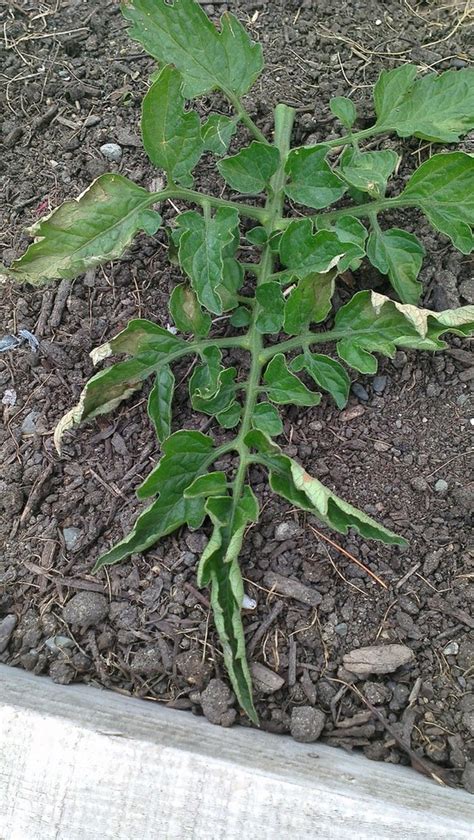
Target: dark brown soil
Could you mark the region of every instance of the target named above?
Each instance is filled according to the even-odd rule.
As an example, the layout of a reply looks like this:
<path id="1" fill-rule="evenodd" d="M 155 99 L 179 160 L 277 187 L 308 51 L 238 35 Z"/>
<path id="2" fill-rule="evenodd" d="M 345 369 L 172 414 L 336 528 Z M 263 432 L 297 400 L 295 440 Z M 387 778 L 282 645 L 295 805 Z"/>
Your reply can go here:
<path id="1" fill-rule="evenodd" d="M 467 441 L 472 424 L 473 357 L 456 353 L 457 339 L 445 355 L 398 353 L 393 362 L 382 362 L 378 382 L 358 380 L 362 386 L 341 415 L 327 400 L 314 410 L 288 409 L 285 418 L 286 450 L 336 491 L 409 539 L 408 550 L 388 549 L 354 537 L 338 538 L 269 494 L 263 475 L 255 469 L 252 479 L 262 507 L 261 522 L 248 532 L 241 560 L 248 594 L 258 605 L 244 617 L 251 661 L 264 665 L 285 680 L 279 691 L 257 692 L 257 707 L 264 729 L 287 733 L 293 708 L 308 705 L 325 713 L 324 739 L 379 760 L 408 763 L 398 737 L 450 779 L 474 791 L 474 622 L 470 608 L 474 592 L 471 518 L 474 496 Z M 41 341 L 37 354 L 25 346 L 0 356 L 0 392 L 4 395 L 1 452 L 0 652 L 0 659 L 63 683 L 81 680 L 165 703 L 207 715 L 220 683 L 200 697 L 212 677 L 226 680 L 205 594 L 195 590 L 196 563 L 207 534 L 181 531 L 145 554 L 95 577 L 89 572 L 99 553 L 127 531 L 140 507 L 132 492 L 160 454 L 146 419 L 144 396 L 72 436 L 61 461 L 54 453 L 51 434 L 56 422 L 75 401 L 92 368 L 86 354 L 136 315 L 167 322 L 166 302 L 177 271 L 167 265 L 164 235 L 139 239 L 121 263 L 88 273 L 87 278 L 39 291 L 5 284 L 0 305 L 2 334 L 28 329 Z M 151 64 L 127 38 L 117 3 L 16 1 L 5 12 L 7 48 L 4 64 L 3 184 L 7 201 L 2 243 L 6 262 L 21 253 L 27 243 L 24 228 L 67 197 L 78 195 L 94 177 L 112 167 L 149 188 L 156 175 L 139 145 L 139 106 Z M 330 95 L 352 94 L 364 119 L 370 117 L 370 89 L 380 70 L 407 61 L 441 70 L 468 62 L 469 41 L 465 3 L 373 2 L 245 0 L 205 7 L 213 15 L 230 6 L 263 43 L 268 67 L 250 102 L 256 120 L 265 129 L 277 98 L 301 108 L 297 140 L 320 139 L 337 130 L 327 106 Z M 425 303 L 436 310 L 472 301 L 472 266 L 415 216 L 407 221 L 423 240 L 429 254 L 424 267 Z M 410 647 L 415 661 L 393 673 L 358 681 L 358 689 L 388 722 L 391 732 L 348 685 L 342 655 L 359 647 L 397 642 Z M 268 571 L 299 581 L 323 596 L 318 608 L 269 592 Z M 192 424 L 184 383 L 178 391 L 175 425 Z M 362 561 L 386 583 L 385 590 L 313 528 Z M 122 145 L 122 163 L 107 165 L 98 148 L 107 141 Z M 428 154 L 424 144 L 412 140 L 404 145 L 408 162 Z M 355 279 L 360 288 L 384 283 L 364 266 Z M 215 178 L 204 169 L 202 183 Z"/>

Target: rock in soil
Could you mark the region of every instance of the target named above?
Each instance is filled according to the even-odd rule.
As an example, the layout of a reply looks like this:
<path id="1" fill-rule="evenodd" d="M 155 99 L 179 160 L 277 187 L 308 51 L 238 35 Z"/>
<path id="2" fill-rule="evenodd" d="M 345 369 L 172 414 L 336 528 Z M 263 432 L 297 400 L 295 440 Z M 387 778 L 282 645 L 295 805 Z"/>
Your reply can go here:
<path id="1" fill-rule="evenodd" d="M 144 649 L 137 651 L 133 657 L 132 662 L 132 671 L 143 676 L 151 677 L 163 672 L 163 666 L 161 653 L 158 647 L 152 645 Z"/>
<path id="2" fill-rule="evenodd" d="M 321 710 L 313 708 L 309 706 L 294 707 L 291 714 L 290 730 L 292 737 L 297 741 L 304 743 L 311 743 L 317 741 L 323 730 L 325 723 L 325 715 Z"/>
<path id="3" fill-rule="evenodd" d="M 17 619 L 15 615 L 8 615 L 0 621 L 0 653 L 3 653 L 7 647 L 14 629 L 17 623 Z"/>
<path id="4" fill-rule="evenodd" d="M 316 590 L 307 586 L 292 578 L 288 578 L 282 575 L 272 572 L 268 572 L 264 577 L 265 585 L 277 593 L 296 600 L 308 606 L 316 607 L 322 602 L 322 595 Z"/>
<path id="5" fill-rule="evenodd" d="M 343 663 L 346 670 L 360 678 L 366 678 L 372 674 L 385 674 L 395 672 L 400 666 L 411 664 L 414 660 L 414 655 L 412 650 L 404 645 L 396 644 L 389 644 L 387 645 L 373 646 L 365 647 L 354 650 L 343 656 Z"/>
<path id="6" fill-rule="evenodd" d="M 284 684 L 285 680 L 280 676 L 265 666 L 259 663 L 251 663 L 250 670 L 254 684 L 256 690 L 266 694 L 271 694 L 281 689 Z"/>
<path id="7" fill-rule="evenodd" d="M 205 690 L 201 693 L 200 700 L 203 712 L 206 717 L 211 723 L 225 727 L 230 726 L 234 723 L 236 717 L 236 713 L 235 709 L 231 708 L 234 698 L 232 693 L 227 685 L 221 679 L 212 679 Z"/>
<path id="8" fill-rule="evenodd" d="M 474 794 L 474 762 L 468 762 L 465 767 L 464 771 L 462 775 L 462 780 L 463 784 L 468 792 Z"/>
<path id="9" fill-rule="evenodd" d="M 99 593 L 84 591 L 77 594 L 67 603 L 63 609 L 63 618 L 69 624 L 77 625 L 86 628 L 96 625 L 107 617 L 109 608 L 107 600 L 104 596 Z"/>

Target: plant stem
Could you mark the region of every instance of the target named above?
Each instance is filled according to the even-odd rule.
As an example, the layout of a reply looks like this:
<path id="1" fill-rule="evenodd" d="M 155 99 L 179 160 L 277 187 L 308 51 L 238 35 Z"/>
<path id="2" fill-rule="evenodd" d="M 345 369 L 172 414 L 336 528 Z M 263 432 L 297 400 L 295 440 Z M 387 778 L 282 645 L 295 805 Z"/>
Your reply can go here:
<path id="1" fill-rule="evenodd" d="M 347 336 L 347 329 L 341 330 L 332 329 L 325 332 L 317 332 L 319 333 L 308 332 L 294 337 L 265 348 L 260 352 L 260 358 L 263 365 L 271 360 L 276 354 L 283 353 L 296 349 L 307 349 L 313 344 L 323 343 L 335 341 Z"/>
<path id="2" fill-rule="evenodd" d="M 344 135 L 342 137 L 327 141 L 321 144 L 332 148 L 347 145 L 376 135 L 388 133 L 390 128 L 374 125 L 366 129 Z"/>
<path id="3" fill-rule="evenodd" d="M 251 364 L 247 384 L 246 397 L 240 430 L 235 442 L 239 455 L 239 464 L 233 483 L 233 504 L 227 539 L 231 537 L 232 523 L 243 489 L 250 456 L 250 452 L 245 443 L 245 438 L 251 427 L 252 418 L 258 396 L 258 388 L 264 363 L 262 336 L 255 325 L 261 307 L 256 303 L 253 309 L 252 320 L 246 337 L 251 355 Z M 296 112 L 290 107 L 280 104 L 275 109 L 275 133 L 274 142 L 280 153 L 280 167 L 271 179 L 269 195 L 265 207 L 267 215 L 267 229 L 270 234 L 281 216 L 284 201 L 285 164 L 290 145 L 291 132 Z M 257 286 L 267 282 L 273 271 L 275 257 L 268 242 L 263 249 L 257 276 Z"/>
<path id="4" fill-rule="evenodd" d="M 246 110 L 240 98 L 235 94 L 225 91 L 225 94 L 231 103 L 240 119 L 254 137 L 257 140 L 268 145 L 269 142 L 263 133 L 254 122 Z"/>
<path id="5" fill-rule="evenodd" d="M 268 215 L 265 209 L 230 200 L 219 198 L 196 191 L 174 185 L 166 187 L 164 190 L 150 194 L 150 204 L 156 203 L 170 199 L 181 199 L 202 206 L 206 205 L 217 208 L 224 207 L 237 210 L 241 216 L 258 220 L 262 225 L 268 220 Z"/>
<path id="6" fill-rule="evenodd" d="M 392 198 L 386 198 L 368 202 L 365 204 L 345 207 L 340 209 L 308 216 L 303 216 L 300 218 L 309 218 L 313 220 L 322 219 L 326 221 L 332 221 L 342 216 L 365 217 L 370 217 L 372 214 L 403 207 L 418 207 L 418 202 L 406 199 L 402 196 L 397 196 Z M 276 224 L 276 229 L 284 230 L 295 218 L 280 218 Z"/>

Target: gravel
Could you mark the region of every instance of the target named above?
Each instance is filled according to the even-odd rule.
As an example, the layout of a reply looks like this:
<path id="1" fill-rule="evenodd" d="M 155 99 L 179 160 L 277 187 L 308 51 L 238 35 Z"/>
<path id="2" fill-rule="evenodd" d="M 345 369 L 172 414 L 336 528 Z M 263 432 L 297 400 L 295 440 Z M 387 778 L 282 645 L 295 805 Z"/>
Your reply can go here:
<path id="1" fill-rule="evenodd" d="M 100 151 L 104 157 L 108 160 L 112 162 L 120 162 L 122 155 L 122 149 L 118 144 L 114 143 L 107 143 L 100 146 Z"/>
<path id="2" fill-rule="evenodd" d="M 447 491 L 449 486 L 447 482 L 443 479 L 438 479 L 434 486 L 436 492 L 439 493 L 443 493 Z"/>
<path id="3" fill-rule="evenodd" d="M 279 594 L 292 598 L 308 606 L 316 607 L 322 602 L 322 595 L 316 590 L 307 586 L 292 578 L 288 578 L 282 575 L 272 572 L 267 572 L 264 577 L 264 584 Z"/>
<path id="4" fill-rule="evenodd" d="M 231 708 L 234 700 L 233 694 L 227 685 L 221 679 L 212 679 L 205 690 L 201 693 L 200 700 L 203 712 L 206 717 L 211 723 L 227 727 L 233 724 L 236 717 L 236 713 L 235 709 Z"/>
<path id="5" fill-rule="evenodd" d="M 0 654 L 7 648 L 12 634 L 15 628 L 17 623 L 17 619 L 15 615 L 8 615 L 0 621 Z"/>
<path id="6" fill-rule="evenodd" d="M 399 667 L 413 663 L 414 659 L 413 651 L 405 645 L 397 644 L 387 644 L 389 645 L 371 646 L 365 647 L 354 650 L 343 656 L 343 660 L 344 668 L 351 673 L 361 678 L 367 677 L 371 674 L 385 674 L 395 672 Z"/>
<path id="7" fill-rule="evenodd" d="M 109 606 L 106 597 L 99 593 L 84 591 L 77 594 L 67 603 L 63 609 L 63 618 L 69 624 L 77 625 L 86 628 L 97 624 L 106 618 L 109 610 Z"/>
<path id="8" fill-rule="evenodd" d="M 290 730 L 292 737 L 297 741 L 304 743 L 311 743 L 317 741 L 323 730 L 325 723 L 325 715 L 321 710 L 313 708 L 309 706 L 294 707 L 291 714 Z"/>
<path id="9" fill-rule="evenodd" d="M 250 671 L 256 691 L 266 694 L 271 694 L 282 688 L 285 682 L 283 678 L 265 666 L 259 663 L 252 663 L 250 666 Z"/>

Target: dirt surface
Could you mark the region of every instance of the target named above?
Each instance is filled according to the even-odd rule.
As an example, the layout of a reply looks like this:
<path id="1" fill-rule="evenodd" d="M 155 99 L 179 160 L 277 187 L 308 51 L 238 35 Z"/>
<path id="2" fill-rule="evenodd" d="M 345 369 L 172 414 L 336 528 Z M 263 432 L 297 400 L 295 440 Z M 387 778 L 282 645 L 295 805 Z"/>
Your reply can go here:
<path id="1" fill-rule="evenodd" d="M 474 791 L 474 653 L 472 517 L 474 490 L 469 452 L 474 362 L 468 345 L 452 339 L 448 353 L 433 355 L 398 352 L 393 362 L 382 362 L 377 380 L 358 378 L 347 409 L 340 414 L 326 399 L 315 409 L 285 412 L 285 449 L 337 492 L 409 539 L 408 550 L 389 549 L 354 537 L 340 538 L 268 494 L 265 476 L 256 468 L 251 477 L 262 507 L 261 523 L 249 530 L 241 557 L 246 588 L 257 608 L 245 612 L 245 629 L 256 686 L 256 704 L 264 729 L 361 750 L 372 759 L 408 763 L 410 759 L 400 740 L 433 765 L 436 775 Z M 177 274 L 166 262 L 166 240 L 160 231 L 154 238 L 140 237 L 122 262 L 87 274 L 84 279 L 39 291 L 5 285 L 0 305 L 1 334 L 30 330 L 41 341 L 38 353 L 24 346 L 0 355 L 1 451 L 0 660 L 67 683 L 80 680 L 192 711 L 227 726 L 239 716 L 227 686 L 205 592 L 195 591 L 196 563 L 207 533 L 180 531 L 145 554 L 93 577 L 90 570 L 99 553 L 127 531 L 140 508 L 132 492 L 160 454 L 146 419 L 145 393 L 114 414 L 70 435 L 62 460 L 54 453 L 51 434 L 56 422 L 75 401 L 91 370 L 87 352 L 139 315 L 167 322 L 166 303 Z M 156 175 L 139 146 L 139 108 L 151 63 L 128 38 L 116 3 L 15 1 L 5 8 L 6 55 L 3 65 L 3 185 L 7 202 L 2 237 L 5 262 L 20 254 L 28 241 L 22 229 L 66 198 L 77 195 L 97 175 L 112 168 L 150 188 Z M 439 70 L 466 65 L 469 47 L 469 12 L 466 3 L 344 2 L 340 0 L 281 2 L 254 1 L 206 6 L 211 15 L 231 7 L 263 44 L 268 67 L 250 99 L 254 118 L 265 128 L 278 97 L 302 109 L 295 139 L 301 143 L 337 132 L 327 104 L 331 94 L 351 95 L 359 105 L 361 127 L 370 116 L 370 89 L 380 70 L 408 61 Z M 430 252 L 423 269 L 425 303 L 436 310 L 473 301 L 472 265 L 414 215 L 408 221 Z M 184 384 L 178 391 L 175 426 L 203 423 L 190 415 Z M 385 289 L 383 280 L 365 266 L 356 275 L 356 286 Z M 119 143 L 123 154 L 119 164 L 107 163 L 98 149 L 105 142 Z M 425 143 L 404 142 L 409 167 L 429 153 Z M 375 653 L 363 655 L 353 690 L 354 649 L 376 645 Z M 347 556 L 353 554 L 385 583 L 385 589 Z M 201 183 L 222 187 L 204 166 Z M 389 644 L 409 647 L 398 660 Z M 204 114 L 218 99 L 208 97 L 200 105 Z M 349 291 L 342 285 L 335 302 L 346 300 Z M 401 141 L 389 141 L 384 146 L 402 149 Z"/>

